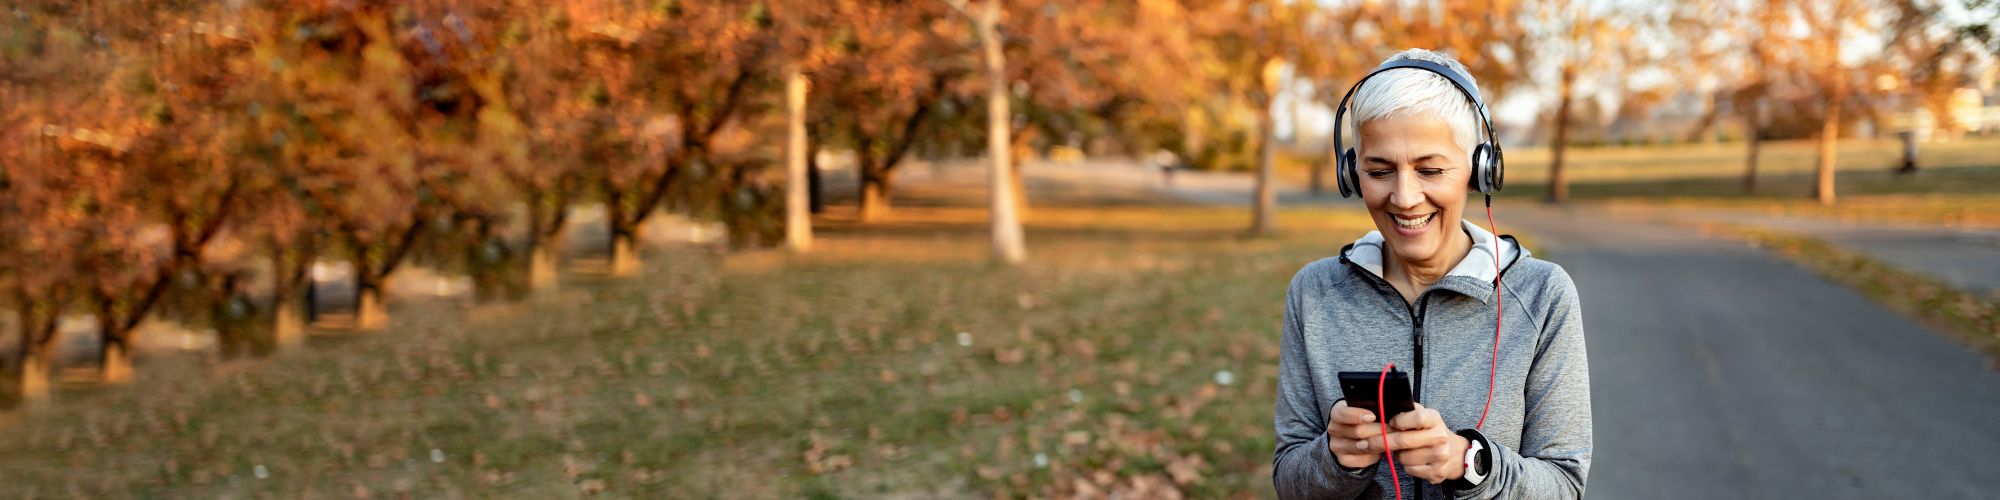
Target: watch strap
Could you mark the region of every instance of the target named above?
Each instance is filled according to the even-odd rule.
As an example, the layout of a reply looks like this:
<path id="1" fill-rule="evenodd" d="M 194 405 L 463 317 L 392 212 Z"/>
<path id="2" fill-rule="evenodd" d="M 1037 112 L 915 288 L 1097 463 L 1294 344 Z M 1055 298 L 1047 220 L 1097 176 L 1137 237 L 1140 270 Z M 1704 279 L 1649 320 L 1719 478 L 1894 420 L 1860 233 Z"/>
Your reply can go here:
<path id="1" fill-rule="evenodd" d="M 1456 433 L 1468 440 L 1468 451 L 1465 464 L 1467 468 L 1460 478 L 1449 480 L 1444 484 L 1451 490 L 1462 491 L 1472 489 L 1483 483 L 1492 474 L 1495 457 L 1492 444 L 1483 435 L 1474 429 L 1464 429 Z"/>

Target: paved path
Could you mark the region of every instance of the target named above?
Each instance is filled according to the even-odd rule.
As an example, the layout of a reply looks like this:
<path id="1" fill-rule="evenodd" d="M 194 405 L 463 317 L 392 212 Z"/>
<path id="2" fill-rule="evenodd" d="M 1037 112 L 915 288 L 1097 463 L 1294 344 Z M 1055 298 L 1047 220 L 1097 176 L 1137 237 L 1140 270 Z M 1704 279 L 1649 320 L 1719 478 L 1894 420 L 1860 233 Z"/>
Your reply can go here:
<path id="1" fill-rule="evenodd" d="M 2000 377 L 1982 356 L 1799 267 L 1729 240 L 1703 239 L 1684 226 L 1536 207 L 1511 207 L 1508 222 L 1539 237 L 1555 261 L 1570 271 L 1583 294 L 1593 373 L 1597 455 L 1589 487 L 1593 498 L 1993 498 L 2000 488 Z"/>
<path id="2" fill-rule="evenodd" d="M 1713 209 L 1682 209 L 1659 209 L 1664 216 L 1686 221 L 1728 223 L 1787 233 L 1813 236 L 1845 249 L 1860 252 L 1898 267 L 1934 277 L 1961 289 L 2000 296 L 2000 230 L 1963 228 L 1878 221 L 1845 221 L 1806 216 L 1750 214 Z"/>
<path id="3" fill-rule="evenodd" d="M 1732 240 L 1705 239 L 1687 226 L 1643 218 L 1515 203 L 1500 208 L 1503 227 L 1535 234 L 1546 255 L 1569 270 L 1582 292 L 1592 372 L 1596 453 L 1588 488 L 1592 498 L 1993 498 L 2000 495 L 2000 376 L 1981 355 L 1804 269 Z M 1183 175 L 1171 192 L 1194 202 L 1248 203 L 1248 177 L 1219 174 Z M 1031 175 L 1101 183 L 1158 181 L 1156 172 L 1114 167 L 1093 171 L 1071 168 L 1030 168 Z M 1884 251 L 1922 251 L 1921 245 L 1884 245 Z M 1288 189 L 1294 202 L 1307 199 L 1300 189 Z"/>

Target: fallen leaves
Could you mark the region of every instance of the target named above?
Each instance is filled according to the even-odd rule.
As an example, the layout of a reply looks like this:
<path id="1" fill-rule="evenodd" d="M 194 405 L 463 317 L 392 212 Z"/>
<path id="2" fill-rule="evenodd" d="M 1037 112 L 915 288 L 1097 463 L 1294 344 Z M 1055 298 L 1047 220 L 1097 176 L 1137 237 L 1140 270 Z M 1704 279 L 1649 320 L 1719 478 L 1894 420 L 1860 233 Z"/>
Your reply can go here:
<path id="1" fill-rule="evenodd" d="M 1221 258 L 1194 261 L 1195 273 L 1138 276 L 1059 263 L 1077 256 L 1051 251 L 1052 265 L 1001 272 L 980 267 L 914 268 L 900 263 L 797 269 L 747 280 L 727 276 L 698 284 L 633 284 L 631 288 L 668 294 L 641 301 L 610 294 L 603 303 L 576 303 L 518 324 L 483 325 L 454 345 L 326 355 L 334 361 L 294 368 L 290 379 L 222 379 L 215 389 L 223 398 L 297 396 L 304 415 L 253 433 L 305 436 L 311 445 L 293 445 L 294 438 L 240 439 L 217 407 L 255 414 L 263 410 L 194 397 L 166 398 L 130 411 L 131 424 L 110 420 L 74 425 L 61 443 L 76 457 L 108 436 L 113 448 L 136 442 L 143 448 L 124 456 L 160 456 L 144 475 L 182 485 L 198 474 L 212 485 L 227 481 L 204 451 L 159 451 L 155 447 L 201 448 L 206 429 L 221 429 L 216 453 L 238 458 L 261 445 L 300 457 L 292 464 L 262 456 L 234 460 L 237 475 L 248 479 L 253 463 L 269 464 L 273 484 L 324 477 L 313 496 L 344 496 L 357 478 L 377 496 L 396 496 L 380 476 L 401 474 L 407 465 L 390 447 L 405 446 L 418 469 L 438 469 L 439 483 L 417 479 L 414 496 L 454 496 L 431 485 L 469 488 L 464 497 L 530 490 L 572 495 L 642 496 L 662 490 L 690 496 L 781 496 L 822 475 L 838 494 L 870 496 L 879 482 L 893 495 L 920 486 L 958 483 L 943 495 L 1125 498 L 1215 497 L 1257 489 L 1269 480 L 1257 470 L 1268 458 L 1269 404 L 1279 348 L 1266 319 L 1244 319 L 1283 283 Z M 611 328 L 631 317 L 618 308 L 651 308 L 660 321 L 641 320 L 628 331 Z M 772 463 L 792 474 L 745 487 L 743 478 L 770 478 Z M 61 428 L 24 437 L 55 447 Z M 469 422 L 437 432 L 438 414 Z M 449 451 L 443 463 L 430 459 L 432 449 Z M 443 387 L 438 397 L 418 387 Z"/>
<path id="2" fill-rule="evenodd" d="M 802 456 L 807 473 L 814 475 L 830 474 L 853 466 L 853 459 L 850 455 L 830 453 L 826 439 L 815 432 L 809 435 L 808 446 Z"/>

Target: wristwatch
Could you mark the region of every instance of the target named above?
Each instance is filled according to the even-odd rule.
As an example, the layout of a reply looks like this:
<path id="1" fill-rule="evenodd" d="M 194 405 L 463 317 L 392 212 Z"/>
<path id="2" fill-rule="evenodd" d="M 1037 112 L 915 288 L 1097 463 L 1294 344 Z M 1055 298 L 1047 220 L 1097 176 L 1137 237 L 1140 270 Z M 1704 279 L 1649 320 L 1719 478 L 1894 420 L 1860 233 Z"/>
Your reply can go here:
<path id="1" fill-rule="evenodd" d="M 1451 488 L 1457 490 L 1463 490 L 1470 489 L 1479 485 L 1486 479 L 1491 472 L 1492 462 L 1492 452 L 1483 435 L 1476 430 L 1466 429 L 1457 433 L 1468 440 L 1468 445 L 1464 458 L 1465 471 L 1461 478 L 1449 481 Z"/>

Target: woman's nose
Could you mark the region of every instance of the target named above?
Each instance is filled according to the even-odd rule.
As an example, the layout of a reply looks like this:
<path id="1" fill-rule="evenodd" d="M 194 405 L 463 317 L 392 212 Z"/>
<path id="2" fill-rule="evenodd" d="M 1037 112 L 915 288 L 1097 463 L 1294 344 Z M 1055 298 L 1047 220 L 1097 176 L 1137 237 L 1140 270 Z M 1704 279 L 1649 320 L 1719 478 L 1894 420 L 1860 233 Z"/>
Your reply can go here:
<path id="1" fill-rule="evenodd" d="M 1392 206 L 1399 208 L 1413 208 L 1422 202 L 1422 192 L 1420 184 L 1409 175 L 1396 175 L 1393 184 L 1394 188 L 1390 192 L 1389 200 Z"/>

